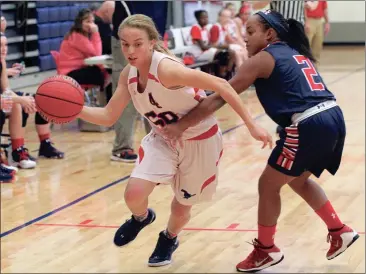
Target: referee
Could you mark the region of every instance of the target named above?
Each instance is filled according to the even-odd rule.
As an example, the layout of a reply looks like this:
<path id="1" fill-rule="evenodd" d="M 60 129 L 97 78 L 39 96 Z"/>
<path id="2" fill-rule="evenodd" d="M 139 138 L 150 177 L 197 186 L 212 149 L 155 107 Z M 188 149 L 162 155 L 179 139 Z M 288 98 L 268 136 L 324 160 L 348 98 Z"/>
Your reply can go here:
<path id="1" fill-rule="evenodd" d="M 256 10 L 265 8 L 269 3 L 270 5 L 270 9 L 276 11 L 280 13 L 284 16 L 285 19 L 294 19 L 302 23 L 303 24 L 305 24 L 305 1 L 296 1 L 280 0 L 278 1 L 251 1 L 252 5 L 252 8 Z"/>

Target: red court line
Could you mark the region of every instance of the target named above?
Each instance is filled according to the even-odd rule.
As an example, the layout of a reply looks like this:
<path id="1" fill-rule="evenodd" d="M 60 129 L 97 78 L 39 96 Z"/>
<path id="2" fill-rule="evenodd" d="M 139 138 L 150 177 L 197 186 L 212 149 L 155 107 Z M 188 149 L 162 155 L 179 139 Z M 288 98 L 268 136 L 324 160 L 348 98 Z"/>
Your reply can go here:
<path id="1" fill-rule="evenodd" d="M 45 224 L 39 223 L 33 225 L 40 226 L 44 226 L 63 227 L 76 227 L 95 228 L 119 228 L 119 226 L 98 225 L 93 225 L 85 224 L 79 223 L 81 224 Z M 258 230 L 238 229 L 218 228 L 185 228 L 182 230 L 189 231 L 227 231 L 246 232 L 255 232 Z"/>
<path id="2" fill-rule="evenodd" d="M 229 229 L 234 229 L 240 225 L 239 223 L 234 223 L 230 225 L 226 228 Z"/>
<path id="3" fill-rule="evenodd" d="M 80 223 L 80 225 L 85 225 L 93 221 L 89 219 L 86 220 Z"/>
<path id="4" fill-rule="evenodd" d="M 227 228 L 185 228 L 182 230 L 187 231 L 211 231 L 232 232 L 256 232 L 259 230 L 255 229 L 244 229 L 228 228 L 234 225 L 240 225 L 238 224 L 232 224 Z M 40 223 L 36 223 L 35 226 L 43 226 L 64 227 L 74 227 L 95 228 L 119 228 L 119 226 L 107 225 L 97 225 L 81 224 L 83 223 L 77 224 L 50 224 L 52 223 L 46 224 Z M 360 234 L 365 234 L 365 232 L 357 232 Z"/>

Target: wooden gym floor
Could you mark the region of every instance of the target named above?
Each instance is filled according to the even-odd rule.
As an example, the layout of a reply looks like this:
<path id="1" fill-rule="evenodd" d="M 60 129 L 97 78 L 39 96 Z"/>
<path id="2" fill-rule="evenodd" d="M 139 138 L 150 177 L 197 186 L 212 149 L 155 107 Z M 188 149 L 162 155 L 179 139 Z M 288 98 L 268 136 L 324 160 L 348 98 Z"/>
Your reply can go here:
<path id="1" fill-rule="evenodd" d="M 214 201 L 194 207 L 191 221 L 180 235 L 180 246 L 174 255 L 174 262 L 169 266 L 158 268 L 147 268 L 147 260 L 154 249 L 159 232 L 165 228 L 169 214 L 172 192 L 169 186 L 158 187 L 151 196 L 150 205 L 157 211 L 157 221 L 143 231 L 134 242 L 122 248 L 115 247 L 112 242 L 115 229 L 131 215 L 123 202 L 124 189 L 133 165 L 109 161 L 114 133 L 82 133 L 78 131 L 75 123 L 54 127 L 53 139 L 57 147 L 67 153 L 64 160 L 39 160 L 37 169 L 20 171 L 17 179 L 13 184 L 1 184 L 1 273 L 38 272 L 76 273 L 97 272 L 129 273 L 134 272 L 235 273 L 235 265 L 252 251 L 252 246 L 247 243 L 256 236 L 257 197 L 257 181 L 270 153 L 269 149 L 261 150 L 260 145 L 253 140 L 234 112 L 226 106 L 217 113 L 224 136 L 225 148 L 220 167 L 219 187 Z M 343 221 L 361 233 L 360 239 L 346 252 L 332 261 L 326 260 L 325 256 L 328 246 L 326 241 L 327 231 L 323 223 L 306 204 L 287 187 L 282 190 L 282 213 L 278 223 L 277 244 L 285 252 L 285 261 L 265 272 L 365 273 L 365 267 L 365 58 L 365 47 L 329 47 L 324 50 L 320 70 L 327 85 L 335 94 L 344 112 L 348 132 L 342 165 L 335 178 L 326 172 L 318 181 L 323 187 Z M 275 125 L 263 112 L 254 91 L 247 91 L 242 97 L 260 124 L 274 133 Z M 39 144 L 32 118 L 27 128 L 26 144 L 35 157 Z M 139 122 L 136 147 L 143 136 L 142 126 Z"/>

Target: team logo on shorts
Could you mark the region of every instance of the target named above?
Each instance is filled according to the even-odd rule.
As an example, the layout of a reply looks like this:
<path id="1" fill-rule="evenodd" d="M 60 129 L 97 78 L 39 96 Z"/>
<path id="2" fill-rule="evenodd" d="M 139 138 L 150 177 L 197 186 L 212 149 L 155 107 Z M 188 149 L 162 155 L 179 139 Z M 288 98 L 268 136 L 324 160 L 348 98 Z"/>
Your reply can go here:
<path id="1" fill-rule="evenodd" d="M 196 195 L 197 194 L 191 194 L 186 191 L 187 190 L 181 189 L 181 193 L 182 191 L 184 195 L 183 197 L 184 199 L 188 199 Z"/>

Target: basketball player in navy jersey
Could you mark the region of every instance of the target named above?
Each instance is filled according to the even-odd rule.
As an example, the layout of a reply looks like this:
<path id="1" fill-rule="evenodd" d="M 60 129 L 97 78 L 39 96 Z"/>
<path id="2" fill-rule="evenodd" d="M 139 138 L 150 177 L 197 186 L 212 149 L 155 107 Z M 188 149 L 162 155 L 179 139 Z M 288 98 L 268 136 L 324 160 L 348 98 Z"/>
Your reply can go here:
<path id="1" fill-rule="evenodd" d="M 354 230 L 342 222 L 333 208 L 322 188 L 308 177 L 313 174 L 318 178 L 326 169 L 334 176 L 340 165 L 346 133 L 344 118 L 334 96 L 328 89 L 313 64 L 314 59 L 302 24 L 294 19 L 285 20 L 280 13 L 273 11 L 257 12 L 250 18 L 246 26 L 247 30 L 245 40 L 250 58 L 244 63 L 230 83 L 239 94 L 254 83 L 257 95 L 265 111 L 272 120 L 284 128 L 280 134 L 280 137 L 268 160 L 268 164 L 259 179 L 258 236 L 253 242 L 254 250 L 246 259 L 237 265 L 237 270 L 244 272 L 258 271 L 276 264 L 283 260 L 284 256 L 280 249 L 273 243 L 277 222 L 281 209 L 280 189 L 287 184 L 308 203 L 328 227 L 328 240 L 330 248 L 326 255 L 328 260 L 333 259 L 347 249 L 360 236 Z M 224 105 L 224 101 L 216 94 L 207 98 L 177 123 L 165 127 L 162 131 L 165 136 L 176 141 L 182 132 Z"/>

